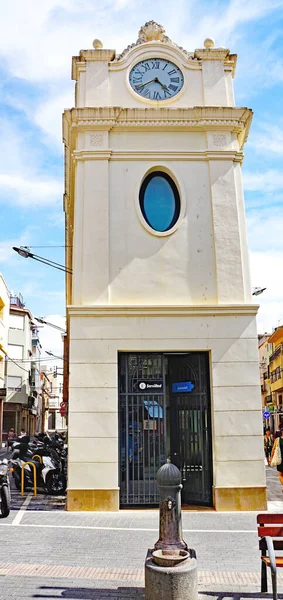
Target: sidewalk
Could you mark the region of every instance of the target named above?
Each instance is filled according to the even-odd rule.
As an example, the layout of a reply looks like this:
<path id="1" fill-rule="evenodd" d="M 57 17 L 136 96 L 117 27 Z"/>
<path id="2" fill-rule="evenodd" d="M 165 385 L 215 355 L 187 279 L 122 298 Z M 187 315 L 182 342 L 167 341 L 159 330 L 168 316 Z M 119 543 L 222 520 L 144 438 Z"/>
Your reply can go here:
<path id="1" fill-rule="evenodd" d="M 152 548 L 158 537 L 159 515 L 158 510 L 121 511 L 117 513 L 69 513 L 63 510 L 29 510 L 37 505 L 29 493 L 20 510 L 13 510 L 7 519 L 0 520 L 1 551 L 0 560 L 0 599 L 29 600 L 36 598 L 57 598 L 95 600 L 142 600 L 144 596 L 144 562 L 148 546 Z M 256 513 L 223 513 L 191 511 L 183 513 L 183 536 L 188 545 L 196 550 L 198 561 L 200 600 L 231 598 L 240 599 L 271 598 L 271 594 L 260 595 L 260 563 L 256 525 Z M 276 469 L 267 468 L 270 501 L 269 509 L 283 511 L 283 496 Z M 279 592 L 283 592 L 283 573 L 279 572 Z"/>

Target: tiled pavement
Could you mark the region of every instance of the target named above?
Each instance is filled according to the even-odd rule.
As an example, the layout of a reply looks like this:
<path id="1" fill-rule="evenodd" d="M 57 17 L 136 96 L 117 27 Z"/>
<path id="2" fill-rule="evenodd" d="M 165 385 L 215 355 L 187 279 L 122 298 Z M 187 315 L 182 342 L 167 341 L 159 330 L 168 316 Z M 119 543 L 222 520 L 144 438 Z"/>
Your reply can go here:
<path id="1" fill-rule="evenodd" d="M 64 498 L 59 499 L 58 505 L 51 505 L 51 498 L 43 494 L 34 499 L 29 495 L 21 511 L 22 500 L 18 492 L 13 491 L 13 509 L 9 517 L 0 521 L 0 599 L 62 598 L 92 600 L 106 599 L 117 600 L 143 600 L 143 566 L 147 548 L 154 544 L 158 536 L 158 511 L 122 511 L 118 513 L 69 513 L 63 510 Z M 189 546 L 196 549 L 198 558 L 200 600 L 223 598 L 260 598 L 260 565 L 256 527 L 256 513 L 192 512 L 183 512 L 183 535 Z M 276 469 L 267 468 L 270 501 L 269 510 L 283 512 L 283 496 Z M 283 576 L 279 573 L 279 592 L 283 591 Z M 264 593 L 264 598 L 272 597 Z"/>

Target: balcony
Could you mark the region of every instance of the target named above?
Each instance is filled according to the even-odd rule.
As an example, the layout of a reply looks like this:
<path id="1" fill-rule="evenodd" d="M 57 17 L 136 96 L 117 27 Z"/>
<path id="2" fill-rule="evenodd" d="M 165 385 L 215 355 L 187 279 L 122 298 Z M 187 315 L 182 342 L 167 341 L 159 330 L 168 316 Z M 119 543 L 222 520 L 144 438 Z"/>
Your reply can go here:
<path id="1" fill-rule="evenodd" d="M 280 344 L 270 356 L 269 359 L 270 364 L 275 358 L 281 354 L 282 354 L 283 348 L 283 344 Z"/>

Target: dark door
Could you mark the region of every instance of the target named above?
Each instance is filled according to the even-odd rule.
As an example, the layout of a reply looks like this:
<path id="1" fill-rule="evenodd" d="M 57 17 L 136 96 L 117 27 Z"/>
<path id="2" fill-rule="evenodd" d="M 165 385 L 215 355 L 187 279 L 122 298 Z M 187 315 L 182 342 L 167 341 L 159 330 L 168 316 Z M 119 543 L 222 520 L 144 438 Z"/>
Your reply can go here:
<path id="1" fill-rule="evenodd" d="M 212 451 L 211 418 L 208 353 L 203 352 L 199 353 L 193 352 L 185 354 L 168 355 L 168 382 L 169 404 L 167 408 L 168 430 L 170 429 L 170 446 L 171 460 L 181 470 L 183 487 L 182 494 L 182 504 L 212 506 Z"/>

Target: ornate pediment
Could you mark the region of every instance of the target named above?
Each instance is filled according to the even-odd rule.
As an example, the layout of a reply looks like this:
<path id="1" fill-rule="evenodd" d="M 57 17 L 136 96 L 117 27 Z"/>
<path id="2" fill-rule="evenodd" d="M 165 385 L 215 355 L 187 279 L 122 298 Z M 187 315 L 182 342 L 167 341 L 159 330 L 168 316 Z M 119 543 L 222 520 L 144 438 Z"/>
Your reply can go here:
<path id="1" fill-rule="evenodd" d="M 138 33 L 138 38 L 136 42 L 129 45 L 124 49 L 122 53 L 116 57 L 115 62 L 120 60 L 124 58 L 130 50 L 142 44 L 150 42 L 157 42 L 164 43 L 173 47 L 177 48 L 183 52 L 186 56 L 192 59 L 194 58 L 194 54 L 188 52 L 181 47 L 176 44 L 165 34 L 165 30 L 163 26 L 152 20 L 145 23 L 140 29 Z"/>

